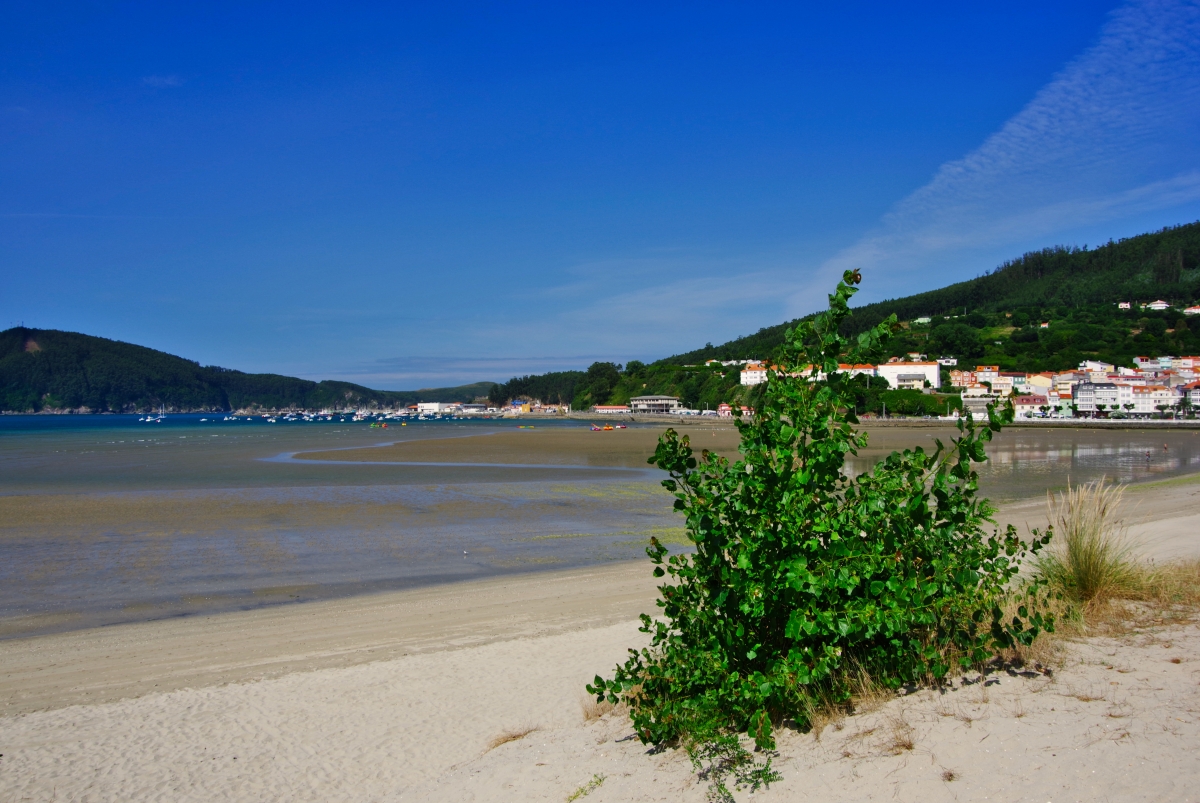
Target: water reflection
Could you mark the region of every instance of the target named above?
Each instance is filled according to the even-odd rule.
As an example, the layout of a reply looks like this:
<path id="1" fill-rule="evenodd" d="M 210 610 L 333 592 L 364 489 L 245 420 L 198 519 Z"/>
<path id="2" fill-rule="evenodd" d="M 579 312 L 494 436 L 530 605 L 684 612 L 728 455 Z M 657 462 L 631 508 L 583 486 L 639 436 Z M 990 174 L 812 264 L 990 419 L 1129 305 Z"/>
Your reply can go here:
<path id="1" fill-rule="evenodd" d="M 1013 499 L 1035 495 L 1073 483 L 1087 482 L 1103 477 L 1122 483 L 1136 483 L 1200 471 L 1200 433 L 1193 430 L 1159 431 L 1059 429 L 1042 430 L 1012 428 L 1003 432 L 988 446 L 988 461 L 978 468 L 981 484 L 986 494 L 1001 499 Z M 935 436 L 946 442 L 957 432 L 946 430 L 915 438 L 909 433 L 907 445 L 895 433 L 880 431 L 872 433 L 869 447 L 849 463 L 848 470 L 854 474 L 867 470 L 890 449 L 917 444 L 930 447 Z"/>

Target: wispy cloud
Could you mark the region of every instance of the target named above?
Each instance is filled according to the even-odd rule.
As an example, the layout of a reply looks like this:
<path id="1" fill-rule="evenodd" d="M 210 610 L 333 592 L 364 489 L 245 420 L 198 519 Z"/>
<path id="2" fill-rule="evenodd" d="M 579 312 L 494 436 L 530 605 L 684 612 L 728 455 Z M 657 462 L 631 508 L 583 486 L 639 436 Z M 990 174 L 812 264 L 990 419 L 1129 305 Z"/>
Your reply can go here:
<path id="1" fill-rule="evenodd" d="M 427 356 L 407 356 L 381 359 L 349 366 L 340 366 L 332 370 L 309 378 L 338 379 L 386 389 L 415 389 L 427 387 L 451 386 L 479 381 L 493 381 L 502 382 L 514 376 L 585 368 L 593 362 L 611 358 L 601 354 L 575 354 L 571 355 L 538 355 L 497 357 Z"/>
<path id="2" fill-rule="evenodd" d="M 152 75 L 143 77 L 142 82 L 144 85 L 156 88 L 169 88 L 183 86 L 184 80 L 180 76 L 173 74 L 168 75 Z"/>
<path id="3" fill-rule="evenodd" d="M 813 280 L 791 296 L 792 313 L 812 310 L 817 291 L 848 267 L 875 269 L 885 291 L 904 293 L 920 270 L 926 283 L 962 280 L 979 270 L 963 274 L 961 257 L 1044 240 L 1062 232 L 1198 201 L 1200 191 L 1200 2 L 1134 2 L 1112 13 L 1094 45 L 1068 65 L 1015 116 L 971 154 L 943 165 L 930 182 L 898 203 L 875 230 L 822 265 Z M 957 275 L 944 270 L 957 260 Z"/>

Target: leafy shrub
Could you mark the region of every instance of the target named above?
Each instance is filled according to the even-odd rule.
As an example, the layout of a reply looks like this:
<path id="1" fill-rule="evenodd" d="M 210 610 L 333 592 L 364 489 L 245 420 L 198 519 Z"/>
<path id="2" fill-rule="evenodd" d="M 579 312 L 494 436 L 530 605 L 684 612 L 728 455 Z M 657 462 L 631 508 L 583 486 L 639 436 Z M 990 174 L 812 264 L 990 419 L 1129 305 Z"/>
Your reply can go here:
<path id="1" fill-rule="evenodd" d="M 971 464 L 985 460 L 984 446 L 1012 415 L 1011 407 L 990 410 L 984 427 L 965 419 L 951 445 L 893 453 L 868 473 L 850 479 L 842 474 L 845 459 L 867 441 L 856 429 L 851 378 L 834 372 L 837 362 L 868 363 L 896 325 L 894 315 L 851 341 L 838 334 L 860 276 L 847 271 L 824 313 L 788 332 L 778 372 L 767 382 L 755 417 L 738 419 L 742 458 L 733 463 L 704 449 L 697 456 L 686 437 L 668 429 L 650 461 L 671 474 L 664 484 L 675 496 L 695 552 L 673 556 L 655 539 L 648 550 L 657 576 L 671 579 L 660 587 L 660 620 L 642 615 L 642 631 L 652 636 L 651 647 L 631 653 L 610 680 L 598 676 L 587 690 L 601 699 L 627 702 L 636 731 L 645 744 L 686 746 L 694 760 L 714 751 L 729 765 L 730 734 L 747 733 L 761 750 L 774 748 L 773 730 L 789 719 L 804 727 L 815 702 L 847 701 L 859 671 L 890 687 L 947 673 L 956 663 L 965 666 L 989 657 L 998 648 L 1030 643 L 1042 628 L 1053 629 L 1039 585 L 1009 589 L 1027 551 L 1037 552 L 1051 537 L 1034 532 L 1032 543 L 1022 543 L 1013 528 L 989 536 L 982 530 L 994 509 L 977 495 L 977 477 Z M 768 766 L 736 776 L 750 784 L 773 778 Z M 1001 609 L 1017 595 L 1015 616 L 1007 619 Z M 813 380 L 818 367 L 830 376 L 826 383 Z"/>

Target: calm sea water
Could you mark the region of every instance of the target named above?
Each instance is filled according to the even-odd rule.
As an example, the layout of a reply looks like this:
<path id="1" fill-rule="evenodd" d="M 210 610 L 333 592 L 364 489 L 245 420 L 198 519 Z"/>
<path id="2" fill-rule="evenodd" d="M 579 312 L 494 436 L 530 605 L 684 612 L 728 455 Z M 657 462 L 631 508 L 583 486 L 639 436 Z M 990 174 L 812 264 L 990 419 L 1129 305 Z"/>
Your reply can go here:
<path id="1" fill-rule="evenodd" d="M 641 557 L 649 534 L 680 544 L 680 522 L 654 471 L 642 467 L 640 455 L 625 469 L 475 465 L 392 465 L 297 462 L 286 457 L 291 453 L 368 446 L 384 442 L 479 435 L 518 427 L 511 421 L 430 421 L 373 430 L 364 423 L 232 421 L 211 415 L 169 415 L 163 423 L 146 424 L 134 416 L 0 416 L 0 639 L 63 629 L 317 599 L 502 574 L 579 566 Z M 1193 431 L 1161 432 L 1021 428 L 1002 433 L 981 473 L 985 492 L 1000 500 L 1024 497 L 1105 475 L 1127 483 L 1200 471 L 1200 436 Z M 850 469 L 863 470 L 889 450 L 929 440 L 929 430 L 873 431 L 871 446 Z M 537 421 L 538 428 L 581 427 L 578 421 Z"/>

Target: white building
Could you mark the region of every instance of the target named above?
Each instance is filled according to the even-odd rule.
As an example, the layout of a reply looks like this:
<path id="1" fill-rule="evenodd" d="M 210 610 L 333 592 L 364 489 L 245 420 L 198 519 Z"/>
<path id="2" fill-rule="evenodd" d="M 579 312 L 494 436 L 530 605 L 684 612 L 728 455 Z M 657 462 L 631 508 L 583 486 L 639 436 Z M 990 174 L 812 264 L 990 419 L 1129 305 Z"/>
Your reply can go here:
<path id="1" fill-rule="evenodd" d="M 1162 300 L 1157 300 L 1144 305 L 1144 308 L 1155 311 L 1164 311 L 1170 309 L 1171 305 L 1167 302 Z"/>
<path id="2" fill-rule="evenodd" d="M 767 369 L 765 365 L 758 363 L 749 363 L 740 371 L 740 384 L 744 386 L 750 386 L 760 384 L 767 381 Z"/>
<path id="3" fill-rule="evenodd" d="M 1186 315 L 1191 316 L 1196 315 L 1200 315 L 1200 306 L 1191 306 L 1184 309 L 1183 312 Z"/>
<path id="4" fill-rule="evenodd" d="M 1013 403 L 1016 418 L 1033 418 L 1042 417 L 1049 412 L 1050 403 L 1046 396 L 1032 395 L 1022 395 L 1014 398 Z"/>
<path id="5" fill-rule="evenodd" d="M 1181 390 L 1185 393 L 1188 401 L 1190 405 L 1194 410 L 1200 408 L 1200 380 L 1184 386 Z"/>
<path id="6" fill-rule="evenodd" d="M 1159 385 L 1148 385 L 1144 386 L 1120 384 L 1117 387 L 1117 405 L 1120 410 L 1128 414 L 1139 415 L 1152 415 L 1162 412 L 1160 405 L 1171 410 L 1180 400 L 1180 395 L 1173 389 Z"/>
<path id="7" fill-rule="evenodd" d="M 418 414 L 438 414 L 461 408 L 461 403 L 425 402 L 421 402 L 416 405 Z"/>
<path id="8" fill-rule="evenodd" d="M 998 397 L 990 392 L 986 385 L 974 384 L 964 388 L 961 395 L 963 407 L 966 412 L 970 412 L 975 419 L 987 418 L 986 407 L 996 401 Z"/>
<path id="9" fill-rule="evenodd" d="M 630 407 L 633 413 L 670 413 L 678 411 L 681 407 L 677 397 L 650 395 L 630 398 Z"/>
<path id="10" fill-rule="evenodd" d="M 838 364 L 838 373 L 848 373 L 851 377 L 860 375 L 871 376 L 877 376 L 877 366 L 869 364 Z"/>
<path id="11" fill-rule="evenodd" d="M 875 367 L 876 375 L 886 379 L 890 387 L 895 388 L 907 387 L 921 389 L 927 381 L 930 387 L 935 389 L 940 387 L 940 365 L 936 362 L 890 362 L 881 364 Z"/>
<path id="12" fill-rule="evenodd" d="M 630 407 L 627 405 L 596 405 L 591 409 L 598 414 L 626 414 L 630 412 Z"/>

